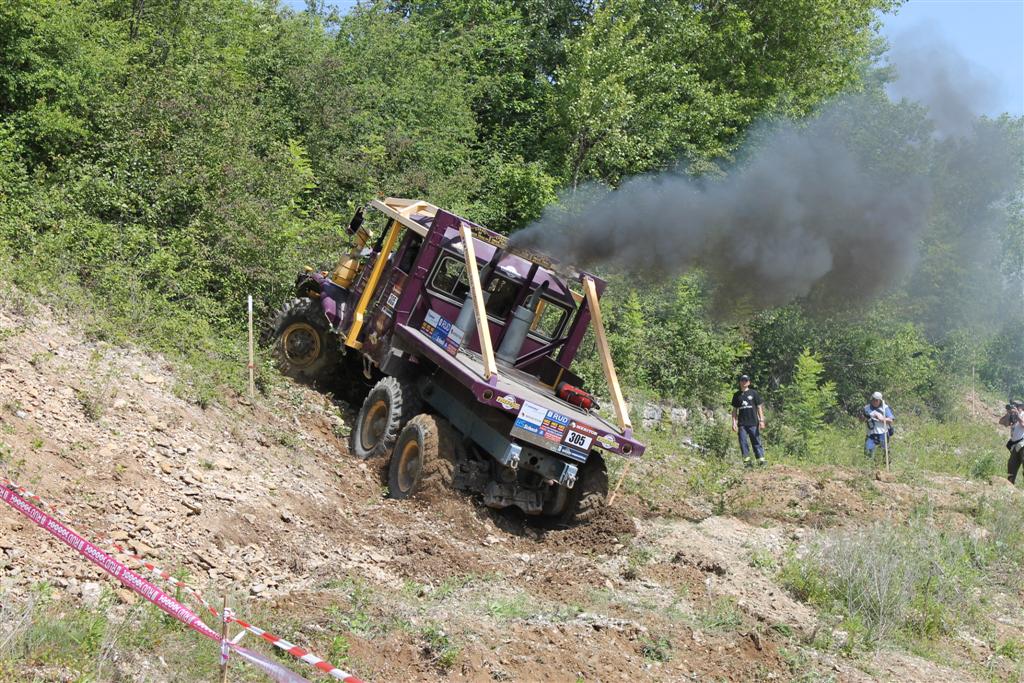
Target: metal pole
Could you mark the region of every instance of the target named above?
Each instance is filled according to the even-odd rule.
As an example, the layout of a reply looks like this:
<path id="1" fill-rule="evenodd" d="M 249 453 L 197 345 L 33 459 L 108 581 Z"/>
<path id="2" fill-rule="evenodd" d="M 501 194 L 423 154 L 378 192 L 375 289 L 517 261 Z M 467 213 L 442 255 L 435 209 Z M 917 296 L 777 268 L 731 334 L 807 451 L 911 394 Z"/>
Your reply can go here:
<path id="1" fill-rule="evenodd" d="M 229 651 L 227 646 L 228 640 L 227 602 L 226 595 L 224 595 L 221 617 L 222 621 L 221 644 L 221 670 L 220 683 L 227 683 L 228 659 L 228 653 Z"/>
<path id="2" fill-rule="evenodd" d="M 885 458 L 886 472 L 890 471 L 890 463 L 888 441 L 888 429 L 883 434 L 883 441 Z"/>
<path id="3" fill-rule="evenodd" d="M 253 300 L 251 295 L 248 295 L 248 382 L 249 396 L 250 400 L 254 400 L 254 356 L 253 323 Z"/>

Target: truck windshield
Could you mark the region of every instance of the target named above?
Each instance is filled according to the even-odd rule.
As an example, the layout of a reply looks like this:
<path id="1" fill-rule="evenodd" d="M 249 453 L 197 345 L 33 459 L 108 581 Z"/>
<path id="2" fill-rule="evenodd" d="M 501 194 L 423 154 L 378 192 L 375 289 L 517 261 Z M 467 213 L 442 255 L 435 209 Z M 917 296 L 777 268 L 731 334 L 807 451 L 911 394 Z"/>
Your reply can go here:
<path id="1" fill-rule="evenodd" d="M 453 256 L 444 256 L 435 268 L 434 272 L 428 283 L 428 289 L 460 306 L 470 290 L 464 264 L 462 260 Z M 489 317 L 505 321 L 511 312 L 520 284 L 496 272 L 485 288 L 490 294 L 486 306 Z M 538 314 L 531 328 L 530 334 L 549 341 L 553 339 L 560 333 L 569 312 L 566 308 L 544 297 L 538 309 Z"/>

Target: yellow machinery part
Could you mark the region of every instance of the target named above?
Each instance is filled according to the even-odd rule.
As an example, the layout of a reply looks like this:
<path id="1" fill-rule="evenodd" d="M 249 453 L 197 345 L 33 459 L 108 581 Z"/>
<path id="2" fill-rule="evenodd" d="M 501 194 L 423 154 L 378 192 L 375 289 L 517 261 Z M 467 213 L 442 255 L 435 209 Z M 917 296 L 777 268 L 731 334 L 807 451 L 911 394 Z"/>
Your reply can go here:
<path id="1" fill-rule="evenodd" d="M 352 283 L 359 270 L 359 260 L 350 255 L 341 259 L 335 268 L 331 276 L 332 281 L 341 287 L 348 288 Z"/>
<path id="2" fill-rule="evenodd" d="M 386 263 L 399 237 L 403 227 L 398 221 L 392 221 L 389 230 L 366 283 L 354 313 L 353 321 L 345 340 L 345 345 L 358 350 L 362 345 L 358 338 L 364 323 L 365 312 L 374 294 Z"/>
<path id="3" fill-rule="evenodd" d="M 364 226 L 360 226 L 355 235 L 352 245 L 347 254 L 341 257 L 331 275 L 332 282 L 340 286 L 346 288 L 351 285 L 360 269 L 359 255 L 372 236 L 369 230 Z"/>

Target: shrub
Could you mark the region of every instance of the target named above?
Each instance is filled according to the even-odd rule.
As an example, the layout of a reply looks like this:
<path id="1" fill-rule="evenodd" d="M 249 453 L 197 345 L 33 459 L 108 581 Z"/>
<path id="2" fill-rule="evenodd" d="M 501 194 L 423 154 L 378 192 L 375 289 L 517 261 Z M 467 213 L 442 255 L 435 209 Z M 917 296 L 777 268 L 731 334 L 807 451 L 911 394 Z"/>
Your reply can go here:
<path id="1" fill-rule="evenodd" d="M 782 422 L 778 440 L 787 454 L 798 456 L 819 451 L 822 445 L 822 430 L 826 413 L 835 407 L 836 397 L 835 383 L 830 381 L 822 383 L 821 378 L 825 368 L 814 353 L 805 348 L 797 360 L 792 383 L 783 388 L 783 403 Z"/>
<path id="2" fill-rule="evenodd" d="M 783 583 L 797 598 L 822 608 L 825 612 L 841 616 L 840 628 L 848 633 L 847 649 L 872 648 L 880 643 L 919 638 L 925 639 L 950 633 L 959 624 L 972 619 L 976 611 L 976 592 L 981 588 L 983 576 L 980 569 L 985 549 L 967 536 L 942 531 L 916 516 L 904 527 L 877 525 L 866 529 L 846 532 L 830 538 L 823 537 L 802 557 L 791 555 L 780 572 Z"/>

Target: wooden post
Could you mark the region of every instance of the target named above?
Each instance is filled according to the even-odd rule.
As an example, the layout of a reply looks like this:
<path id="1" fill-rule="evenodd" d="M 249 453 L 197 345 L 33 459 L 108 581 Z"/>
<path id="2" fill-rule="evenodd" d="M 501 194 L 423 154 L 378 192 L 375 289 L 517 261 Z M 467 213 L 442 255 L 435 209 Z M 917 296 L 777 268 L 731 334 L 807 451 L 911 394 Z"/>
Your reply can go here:
<path id="1" fill-rule="evenodd" d="M 253 322 L 253 299 L 251 294 L 248 297 L 248 387 L 250 400 L 254 400 L 254 345 Z"/>
<path id="2" fill-rule="evenodd" d="M 475 255 L 472 232 L 468 225 L 462 224 L 459 229 L 464 249 L 464 255 L 467 272 L 474 308 L 477 329 L 483 363 L 483 379 L 488 380 L 497 375 L 497 367 L 495 362 L 489 330 L 487 314 Z"/>
<path id="3" fill-rule="evenodd" d="M 631 423 L 615 370 L 606 336 L 594 280 L 586 275 L 583 280 L 584 290 L 591 316 L 600 359 L 620 428 L 624 430 L 633 428 Z"/>
<path id="4" fill-rule="evenodd" d="M 227 683 L 228 659 L 228 650 L 227 646 L 228 636 L 227 605 L 227 598 L 225 594 L 223 601 L 221 616 L 222 621 L 221 644 L 221 672 L 220 683 Z"/>
<path id="5" fill-rule="evenodd" d="M 627 475 L 633 461 L 628 459 L 619 478 L 619 479 L 614 488 L 607 501 L 607 506 L 610 507 L 613 503 Z"/>

